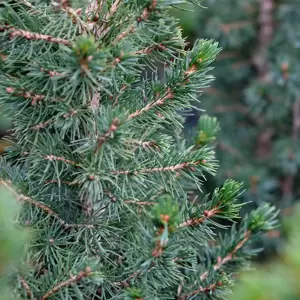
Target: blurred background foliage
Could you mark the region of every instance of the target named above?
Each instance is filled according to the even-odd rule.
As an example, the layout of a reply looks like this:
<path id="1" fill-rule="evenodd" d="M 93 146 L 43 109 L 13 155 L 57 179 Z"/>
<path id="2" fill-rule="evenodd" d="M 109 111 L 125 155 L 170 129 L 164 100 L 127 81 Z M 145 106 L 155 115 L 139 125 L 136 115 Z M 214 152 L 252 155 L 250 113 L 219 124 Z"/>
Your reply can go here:
<path id="1" fill-rule="evenodd" d="M 282 216 L 289 215 L 293 205 L 300 197 L 300 84 L 300 0 L 203 0 L 203 9 L 194 10 L 188 6 L 182 7 L 182 11 L 174 11 L 187 38 L 188 48 L 197 37 L 218 40 L 223 50 L 215 63 L 214 75 L 216 79 L 210 89 L 203 91 L 201 108 L 206 109 L 205 113 L 218 119 L 220 125 L 215 144 L 220 165 L 220 169 L 216 178 L 209 178 L 211 190 L 229 177 L 243 182 L 247 191 L 243 195 L 243 202 L 252 202 L 246 206 L 247 210 L 266 202 L 275 203 L 282 211 Z M 268 257 L 272 253 L 279 251 L 283 241 L 281 232 L 275 231 L 260 243 L 266 248 L 265 253 Z M 201 124 L 197 119 L 203 113 L 199 111 L 196 116 L 188 118 L 186 129 L 189 135 L 198 137 Z"/>
<path id="2" fill-rule="evenodd" d="M 0 300 L 10 300 L 17 299 L 17 291 L 13 291 L 9 290 L 9 281 L 10 277 L 9 274 L 13 272 L 18 263 L 19 259 L 22 255 L 24 248 L 25 242 L 28 236 L 26 232 L 17 228 L 14 221 L 20 208 L 14 196 L 7 189 L 2 186 L 0 181 L 0 292 Z M 17 280 L 23 285 L 22 289 L 26 294 L 26 283 L 22 280 L 21 273 Z"/>

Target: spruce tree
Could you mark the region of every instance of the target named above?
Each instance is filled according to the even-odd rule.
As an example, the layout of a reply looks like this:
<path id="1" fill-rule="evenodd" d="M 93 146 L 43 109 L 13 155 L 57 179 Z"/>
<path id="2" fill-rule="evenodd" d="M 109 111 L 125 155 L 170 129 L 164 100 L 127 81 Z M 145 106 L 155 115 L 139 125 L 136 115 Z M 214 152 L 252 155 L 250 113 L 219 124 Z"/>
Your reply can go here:
<path id="1" fill-rule="evenodd" d="M 12 290 L 19 299 L 180 299 L 217 299 L 227 293 L 236 272 L 246 265 L 254 251 L 249 247 L 260 235 L 276 226 L 274 207 L 264 206 L 248 214 L 237 227 L 234 221 L 238 218 L 241 206 L 237 201 L 242 185 L 230 179 L 210 195 L 196 199 L 188 197 L 187 186 L 192 185 L 200 191 L 204 184 L 206 174 L 216 174 L 217 166 L 213 150 L 208 146 L 188 146 L 181 137 L 183 118 L 178 112 L 188 110 L 199 94 L 211 81 L 211 64 L 219 51 L 217 43 L 210 40 L 198 40 L 191 49 L 185 50 L 185 42 L 175 20 L 167 14 L 171 7 L 184 2 L 176 0 L 94 1 L 87 3 L 80 1 L 40 1 L 10 0 L 2 3 L 0 10 L 0 42 L 1 48 L 0 101 L 5 112 L 13 121 L 10 146 L 1 162 L 1 183 L 14 193 L 24 206 L 17 219 L 18 226 L 25 226 L 32 232 L 32 238 L 21 260 L 27 268 L 20 268 L 9 277 Z M 164 76 L 159 80 L 156 67 L 159 62 L 163 66 Z M 229 227 L 221 225 L 220 219 L 227 219 Z M 222 229 L 220 235 L 216 235 L 216 228 Z"/>

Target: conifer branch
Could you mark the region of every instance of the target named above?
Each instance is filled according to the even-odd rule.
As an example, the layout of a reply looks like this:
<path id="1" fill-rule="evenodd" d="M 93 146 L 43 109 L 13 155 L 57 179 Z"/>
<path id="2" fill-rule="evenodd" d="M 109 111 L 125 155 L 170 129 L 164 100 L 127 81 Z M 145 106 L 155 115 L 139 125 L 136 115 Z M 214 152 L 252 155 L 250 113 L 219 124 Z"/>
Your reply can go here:
<path id="1" fill-rule="evenodd" d="M 172 93 L 170 88 L 168 88 L 167 92 L 161 97 L 160 97 L 156 100 L 148 104 L 144 107 L 143 108 L 136 111 L 128 116 L 127 120 L 130 120 L 143 114 L 143 113 L 148 111 L 153 108 L 153 107 L 163 105 L 168 99 L 172 99 L 174 98 L 174 94 Z"/>
<path id="2" fill-rule="evenodd" d="M 37 130 L 45 128 L 50 125 L 56 122 L 56 119 L 53 118 L 44 122 L 39 123 L 32 126 L 31 125 L 31 129 L 33 129 Z M 63 117 L 65 119 L 70 118 L 77 114 L 79 112 L 76 110 L 70 110 L 69 112 L 64 114 Z"/>
<path id="3" fill-rule="evenodd" d="M 190 297 L 194 296 L 198 294 L 205 293 L 214 292 L 218 286 L 219 287 L 223 285 L 223 284 L 220 280 L 219 282 L 209 285 L 205 287 L 201 287 L 201 286 L 196 290 L 181 296 L 178 298 L 176 299 L 180 300 L 184 300 L 189 298 Z"/>
<path id="4" fill-rule="evenodd" d="M 24 0 L 18 0 L 16 1 L 26 6 L 31 9 L 32 9 L 36 8 L 28 1 Z"/>
<path id="5" fill-rule="evenodd" d="M 202 217 L 190 219 L 180 224 L 178 227 L 185 227 L 198 225 L 204 222 L 205 220 L 210 218 L 217 214 L 221 211 L 218 206 L 215 207 L 209 210 L 204 211 L 204 213 Z"/>
<path id="6" fill-rule="evenodd" d="M 235 246 L 233 250 L 228 253 L 225 257 L 218 257 L 217 262 L 213 267 L 212 270 L 215 271 L 219 270 L 224 265 L 233 259 L 235 253 L 244 246 L 244 245 L 249 239 L 251 235 L 251 231 L 249 230 L 244 234 L 244 238 Z M 201 286 L 193 291 L 185 294 L 179 297 L 178 300 L 184 300 L 201 293 L 213 292 L 216 288 L 221 286 L 224 284 L 220 281 L 217 282 L 206 287 L 201 287 Z M 206 271 L 200 276 L 200 280 L 203 281 L 207 278 L 210 273 L 208 272 L 210 271 Z"/>
<path id="7" fill-rule="evenodd" d="M 0 185 L 4 186 L 5 187 L 15 196 L 18 201 L 28 203 L 38 208 L 48 215 L 49 215 L 53 218 L 58 221 L 58 223 L 64 227 L 65 229 L 72 228 L 91 228 L 89 229 L 95 228 L 95 226 L 90 224 L 70 224 L 66 222 L 66 221 L 59 217 L 59 215 L 53 211 L 50 207 L 42 203 L 36 201 L 22 194 L 18 194 L 12 187 L 10 182 L 6 181 L 5 181 L 1 179 L 0 181 Z"/>
<path id="8" fill-rule="evenodd" d="M 45 122 L 44 122 L 31 126 L 31 129 L 33 129 L 37 130 L 45 128 L 49 125 L 53 124 L 55 121 L 54 119 L 51 119 L 49 120 Z"/>
<path id="9" fill-rule="evenodd" d="M 131 280 L 137 277 L 141 272 L 141 270 L 137 270 L 126 279 L 122 281 L 112 283 L 114 284 L 112 285 L 116 285 L 125 288 L 123 287 L 128 287 Z"/>
<path id="10" fill-rule="evenodd" d="M 52 180 L 47 180 L 43 183 L 48 184 L 63 184 L 71 186 L 79 185 L 80 184 L 76 181 L 68 181 Z"/>
<path id="11" fill-rule="evenodd" d="M 204 160 L 200 160 L 202 161 L 186 162 L 171 166 L 160 167 L 152 168 L 147 168 L 139 170 L 119 170 L 111 171 L 113 174 L 118 175 L 120 174 L 127 175 L 133 174 L 134 175 L 149 173 L 163 172 L 172 171 L 170 172 L 175 172 L 179 170 L 188 169 L 193 170 L 194 167 L 202 163 L 203 163 L 207 162 Z"/>
<path id="12" fill-rule="evenodd" d="M 140 146 L 145 149 L 148 148 L 156 148 L 156 150 L 160 151 L 160 149 L 156 142 L 152 141 L 147 141 L 133 140 L 129 140 L 125 142 L 128 144 L 135 144 L 139 146 Z"/>
<path id="13" fill-rule="evenodd" d="M 95 148 L 94 153 L 96 153 L 101 147 L 104 142 L 108 140 L 111 136 L 118 128 L 119 123 L 119 119 L 118 118 L 114 118 L 110 126 L 104 135 L 98 139 L 97 147 Z"/>
<path id="14" fill-rule="evenodd" d="M 123 85 L 120 90 L 120 91 L 115 100 L 113 104 L 113 106 L 116 106 L 118 102 L 119 98 L 124 91 L 127 87 L 127 85 Z"/>
<path id="15" fill-rule="evenodd" d="M 51 216 L 58 221 L 61 225 L 66 226 L 67 224 L 64 220 L 59 217 L 52 209 L 44 204 L 43 204 L 32 199 L 22 194 L 18 194 L 13 188 L 11 185 L 11 183 L 3 180 L 0 180 L 0 185 L 1 185 L 7 188 L 16 198 L 19 201 L 28 203 L 40 209 L 45 213 Z"/>
<path id="16" fill-rule="evenodd" d="M 62 161 L 68 164 L 78 166 L 80 165 L 78 163 L 71 160 L 67 159 L 63 157 L 59 157 L 54 155 L 47 155 L 43 157 L 46 158 L 44 159 L 51 161 Z"/>
<path id="17" fill-rule="evenodd" d="M 244 245 L 249 239 L 251 235 L 251 231 L 249 229 L 244 235 L 244 237 L 235 247 L 232 251 L 227 254 L 224 258 L 220 257 L 218 257 L 218 261 L 213 267 L 213 271 L 217 271 L 218 270 L 224 265 L 228 262 L 232 260 L 234 255 L 238 250 L 244 246 Z M 200 277 L 201 281 L 203 281 L 208 277 L 209 273 L 210 272 L 206 271 Z"/>
<path id="18" fill-rule="evenodd" d="M 149 206 L 157 204 L 156 202 L 148 201 L 143 201 L 125 200 L 124 203 L 129 204 L 133 204 L 143 206 Z"/>
<path id="19" fill-rule="evenodd" d="M 58 72 L 54 70 L 49 70 L 42 68 L 41 67 L 40 71 L 44 72 L 48 74 L 49 74 L 50 77 L 58 76 L 62 76 L 64 74 L 59 72 Z"/>
<path id="20" fill-rule="evenodd" d="M 150 6 L 145 8 L 144 9 L 140 16 L 137 18 L 137 22 L 140 22 L 145 21 L 148 19 L 151 12 L 154 11 L 157 5 L 157 0 L 153 0 Z M 116 39 L 113 43 L 113 45 L 115 45 L 130 34 L 135 32 L 136 28 L 134 25 L 130 25 L 128 29 L 119 34 Z"/>
<path id="21" fill-rule="evenodd" d="M 33 294 L 28 283 L 26 282 L 24 278 L 20 276 L 20 282 L 25 291 L 28 298 L 32 299 L 36 299 L 33 295 Z"/>
<path id="22" fill-rule="evenodd" d="M 71 42 L 67 40 L 60 38 L 54 37 L 50 35 L 46 35 L 37 33 L 30 32 L 25 30 L 14 28 L 13 26 L 7 25 L 0 25 L 0 32 L 6 32 L 9 34 L 11 38 L 18 37 L 22 37 L 28 40 L 39 40 L 49 42 L 49 43 L 60 44 L 67 46 L 71 46 Z"/>
<path id="23" fill-rule="evenodd" d="M 27 99 L 31 99 L 32 100 L 31 104 L 34 106 L 38 101 L 41 101 L 45 99 L 45 95 L 35 94 L 31 92 L 28 92 L 22 91 L 18 93 L 15 93 L 15 91 L 13 87 L 8 87 L 7 86 L 6 91 L 9 94 L 13 94 L 13 96 L 19 96 L 23 97 Z"/>
<path id="24" fill-rule="evenodd" d="M 107 23 L 112 16 L 117 12 L 118 8 L 122 2 L 121 0 L 115 0 L 111 6 L 110 10 L 104 15 L 102 22 L 103 22 L 103 26 L 100 29 L 100 33 L 104 31 L 107 26 L 108 23 Z"/>
<path id="25" fill-rule="evenodd" d="M 59 283 L 55 286 L 43 296 L 42 295 L 41 300 L 45 300 L 52 296 L 52 295 L 56 293 L 61 289 L 65 287 L 67 287 L 73 284 L 82 280 L 82 279 L 91 275 L 92 271 L 90 267 L 88 267 L 84 270 L 86 271 L 81 271 L 75 276 L 71 276 L 71 278 L 65 281 Z"/>

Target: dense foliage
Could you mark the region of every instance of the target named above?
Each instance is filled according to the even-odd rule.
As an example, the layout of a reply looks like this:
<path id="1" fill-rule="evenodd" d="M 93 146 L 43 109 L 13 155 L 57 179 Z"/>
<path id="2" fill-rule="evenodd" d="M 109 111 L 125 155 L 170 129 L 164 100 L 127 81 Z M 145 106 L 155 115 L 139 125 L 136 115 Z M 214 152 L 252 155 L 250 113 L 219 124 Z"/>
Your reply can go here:
<path id="1" fill-rule="evenodd" d="M 214 151 L 208 146 L 200 145 L 188 147 L 181 137 L 183 118 L 178 112 L 189 109 L 201 90 L 211 83 L 210 66 L 219 51 L 217 43 L 209 40 L 198 40 L 191 49 L 185 51 L 185 43 L 174 19 L 168 15 L 169 8 L 184 1 L 175 0 L 93 1 L 86 4 L 81 1 L 37 1 L 8 0 L 0 8 L 0 46 L 1 50 L 0 101 L 5 113 L 12 119 L 13 129 L 8 150 L 2 162 L 1 175 L 3 185 L 15 192 L 24 206 L 17 219 L 17 224 L 29 227 L 33 237 L 21 261 L 30 268 L 20 270 L 9 277 L 14 294 L 21 299 L 146 299 L 216 299 L 227 293 L 236 272 L 246 265 L 251 255 L 256 253 L 249 246 L 257 237 L 276 226 L 274 208 L 265 205 L 247 215 L 238 227 L 232 221 L 239 217 L 240 204 L 236 201 L 241 192 L 241 184 L 229 179 L 211 194 L 200 198 L 191 199 L 186 191 L 188 183 L 200 192 L 207 174 L 215 174 L 217 169 Z M 163 66 L 163 78 L 159 80 L 156 69 L 157 62 Z M 221 226 L 220 219 L 227 220 L 229 227 Z M 202 124 L 209 127 L 209 118 Z"/>

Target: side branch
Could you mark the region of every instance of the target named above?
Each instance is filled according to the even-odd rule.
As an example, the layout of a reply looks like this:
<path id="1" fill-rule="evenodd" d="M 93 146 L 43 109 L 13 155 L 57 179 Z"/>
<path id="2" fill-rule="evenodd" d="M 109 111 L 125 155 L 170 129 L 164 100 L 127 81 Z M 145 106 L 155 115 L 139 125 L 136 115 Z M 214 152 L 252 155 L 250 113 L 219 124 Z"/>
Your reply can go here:
<path id="1" fill-rule="evenodd" d="M 213 271 L 217 271 L 218 270 L 224 265 L 228 262 L 232 260 L 234 255 L 240 248 L 244 246 L 245 243 L 249 240 L 251 233 L 252 232 L 248 231 L 245 234 L 243 239 L 238 243 L 234 249 L 223 258 L 222 257 L 218 257 L 218 261 L 213 267 Z M 201 287 L 201 286 L 193 291 L 185 294 L 179 297 L 178 300 L 185 300 L 191 297 L 201 293 L 213 292 L 216 288 L 223 285 L 224 284 L 220 281 L 217 282 L 206 287 Z M 201 281 L 203 281 L 208 277 L 209 273 L 210 272 L 206 271 L 200 277 Z"/>
<path id="2" fill-rule="evenodd" d="M 251 235 L 251 231 L 248 230 L 245 234 L 243 239 L 236 245 L 236 247 L 223 258 L 222 257 L 218 257 L 218 263 L 213 266 L 213 270 L 216 271 L 218 270 L 224 265 L 228 262 L 232 260 L 234 255 L 238 250 L 244 246 L 244 245 L 249 239 Z M 200 277 L 201 281 L 203 281 L 208 277 L 209 273 L 210 272 L 206 271 Z"/>
<path id="3" fill-rule="evenodd" d="M 52 296 L 52 295 L 56 293 L 61 289 L 65 287 L 67 287 L 73 284 L 74 283 L 81 281 L 83 278 L 88 277 L 91 273 L 92 272 L 90 267 L 88 267 L 84 270 L 86 271 L 81 271 L 75 276 L 71 276 L 71 278 L 65 281 L 60 283 L 55 286 L 48 292 L 43 296 L 42 295 L 41 300 L 45 300 Z"/>
<path id="4" fill-rule="evenodd" d="M 31 92 L 27 92 L 23 91 L 19 93 L 15 93 L 15 92 L 14 88 L 10 87 L 8 87 L 7 86 L 6 91 L 8 94 L 13 94 L 13 96 L 22 97 L 27 98 L 25 99 L 30 99 L 32 100 L 31 103 L 33 106 L 39 101 L 41 101 L 45 99 L 45 96 L 43 95 L 35 94 Z"/>
<path id="5" fill-rule="evenodd" d="M 138 23 L 139 22 L 145 21 L 148 19 L 151 12 L 155 11 L 157 4 L 157 0 L 153 0 L 150 6 L 146 7 L 138 18 L 136 19 Z M 131 25 L 128 29 L 120 33 L 116 38 L 113 44 L 114 45 L 115 45 L 127 36 L 132 33 L 135 32 L 137 26 Z M 107 33 L 105 32 L 103 35 L 104 35 Z"/>
<path id="6" fill-rule="evenodd" d="M 33 299 L 34 299 L 34 297 L 29 285 L 25 280 L 24 278 L 20 276 L 20 282 L 25 291 L 28 298 Z"/>
<path id="7" fill-rule="evenodd" d="M 137 111 L 133 113 L 128 116 L 127 120 L 130 120 L 134 118 L 139 116 L 145 112 L 150 110 L 151 109 L 156 106 L 159 106 L 164 104 L 166 100 L 175 98 L 174 97 L 174 95 L 171 91 L 169 87 L 165 95 L 154 101 L 148 104 L 144 107 L 142 109 L 138 110 Z"/>
<path id="8" fill-rule="evenodd" d="M 180 170 L 187 169 L 193 170 L 194 167 L 202 163 L 203 163 L 207 162 L 203 160 L 203 161 L 186 162 L 171 166 L 161 167 L 157 168 L 153 168 L 137 170 L 132 171 L 128 170 L 121 170 L 111 171 L 113 174 L 118 175 L 120 174 L 127 175 L 133 174 L 134 175 L 149 173 L 164 172 L 168 171 L 175 172 Z"/>
<path id="9" fill-rule="evenodd" d="M 63 157 L 59 157 L 54 155 L 47 155 L 44 157 L 46 160 L 53 161 L 62 161 L 68 164 L 74 165 L 76 166 L 80 165 L 78 163 L 71 160 L 67 159 Z"/>
<path id="10" fill-rule="evenodd" d="M 0 32 L 5 32 L 6 30 L 9 35 L 10 35 L 11 39 L 15 37 L 22 37 L 28 40 L 40 40 L 45 41 L 50 43 L 61 44 L 68 46 L 70 46 L 71 42 L 67 40 L 61 38 L 57 38 L 50 35 L 46 35 L 37 33 L 34 33 L 20 29 L 18 29 L 8 25 L 0 25 Z"/>
<path id="11" fill-rule="evenodd" d="M 111 134 L 115 132 L 118 128 L 119 123 L 119 119 L 118 118 L 114 118 L 110 126 L 106 132 L 102 137 L 98 139 L 97 147 L 95 148 L 94 153 L 95 153 L 101 148 L 102 144 L 110 138 Z"/>
<path id="12" fill-rule="evenodd" d="M 201 286 L 196 290 L 182 296 L 177 299 L 180 300 L 184 300 L 188 298 L 196 295 L 202 293 L 207 293 L 215 291 L 216 288 L 222 286 L 223 284 L 220 280 L 219 282 L 212 284 L 206 287 L 201 287 Z"/>
<path id="13" fill-rule="evenodd" d="M 94 225 L 86 224 L 69 224 L 61 218 L 59 217 L 57 213 L 54 212 L 51 208 L 44 204 L 36 201 L 22 194 L 18 194 L 13 188 L 10 182 L 8 181 L 0 180 L 0 185 L 4 186 L 5 187 L 15 196 L 18 201 L 23 202 L 29 203 L 29 204 L 38 208 L 44 212 L 45 213 L 49 215 L 56 220 L 57 220 L 60 225 L 66 229 L 71 228 L 87 228 L 92 229 L 96 227 Z"/>
<path id="14" fill-rule="evenodd" d="M 21 90 L 19 91 L 14 91 L 16 90 L 12 87 L 8 87 L 7 86 L 6 91 L 8 94 L 11 94 L 16 97 L 22 97 L 26 99 L 31 99 L 31 105 L 34 106 L 39 101 L 45 100 L 46 98 L 46 96 L 41 94 L 36 94 L 32 92 L 28 91 Z M 52 101 L 62 101 L 65 99 L 61 98 L 57 98 Z"/>
<path id="15" fill-rule="evenodd" d="M 130 145 L 130 144 L 134 144 L 139 146 L 143 148 L 144 149 L 150 148 L 154 148 L 158 151 L 160 151 L 160 149 L 156 142 L 154 141 L 147 141 L 133 140 L 129 140 L 125 142 Z"/>
<path id="16" fill-rule="evenodd" d="M 198 218 L 190 219 L 180 224 L 178 227 L 183 227 L 194 226 L 202 223 L 207 219 L 211 218 L 215 215 L 219 213 L 221 211 L 217 206 L 209 210 L 204 211 L 204 215 L 202 217 Z"/>

